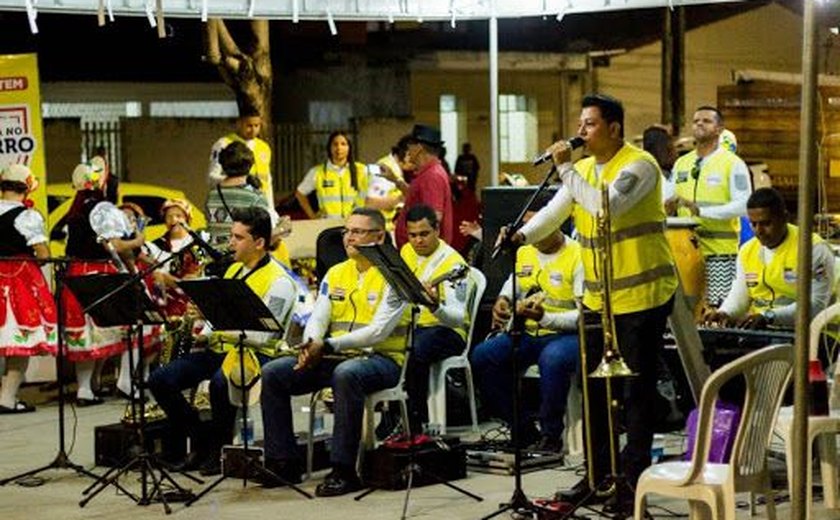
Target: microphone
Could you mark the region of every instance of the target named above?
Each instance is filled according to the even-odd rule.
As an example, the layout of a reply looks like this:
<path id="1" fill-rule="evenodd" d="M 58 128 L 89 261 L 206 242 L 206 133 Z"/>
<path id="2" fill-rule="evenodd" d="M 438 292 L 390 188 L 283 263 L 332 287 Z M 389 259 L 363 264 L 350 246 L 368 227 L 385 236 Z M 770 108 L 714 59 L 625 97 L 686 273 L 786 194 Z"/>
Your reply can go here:
<path id="1" fill-rule="evenodd" d="M 583 138 L 578 136 L 571 138 L 566 141 L 567 146 L 572 150 L 579 148 L 585 144 Z M 533 161 L 533 166 L 537 166 L 552 160 L 552 153 L 546 152 L 542 154 L 537 156 Z"/>
<path id="2" fill-rule="evenodd" d="M 182 222 L 177 224 L 182 227 L 192 238 L 195 243 L 202 249 L 209 254 L 214 262 L 218 262 L 227 256 L 222 252 L 216 249 L 208 243 L 197 233 L 193 230 L 185 223 Z"/>

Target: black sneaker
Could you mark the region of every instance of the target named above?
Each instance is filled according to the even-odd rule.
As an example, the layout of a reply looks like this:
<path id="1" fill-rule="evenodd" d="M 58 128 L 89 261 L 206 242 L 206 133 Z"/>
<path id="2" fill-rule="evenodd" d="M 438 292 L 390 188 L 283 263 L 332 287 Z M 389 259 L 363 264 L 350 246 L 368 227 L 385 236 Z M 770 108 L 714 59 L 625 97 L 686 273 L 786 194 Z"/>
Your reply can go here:
<path id="1" fill-rule="evenodd" d="M 323 482 L 316 487 L 315 495 L 319 497 L 330 497 L 343 495 L 360 490 L 364 487 L 357 475 L 347 472 L 343 472 L 337 469 L 333 469 L 325 478 Z"/>
<path id="2" fill-rule="evenodd" d="M 615 493 L 606 500 L 604 502 L 602 509 L 603 512 L 615 518 L 623 518 L 632 517 L 634 513 L 634 502 L 635 494 L 633 490 L 627 489 L 622 489 L 617 493 Z"/>
<path id="3" fill-rule="evenodd" d="M 264 488 L 274 488 L 286 486 L 290 484 L 296 485 L 302 483 L 302 470 L 299 462 L 290 460 L 267 459 L 265 463 L 265 469 L 271 473 L 260 472 L 257 479 Z"/>
<path id="4" fill-rule="evenodd" d="M 608 495 L 593 491 L 590 486 L 587 478 L 583 478 L 571 488 L 567 490 L 561 490 L 554 495 L 556 499 L 564 502 L 568 502 L 577 505 L 583 505 L 604 502 L 608 497 Z"/>
<path id="5" fill-rule="evenodd" d="M 529 446 L 527 450 L 534 452 L 557 454 L 562 454 L 563 450 L 563 441 L 561 437 L 555 436 L 543 435 L 537 442 Z"/>

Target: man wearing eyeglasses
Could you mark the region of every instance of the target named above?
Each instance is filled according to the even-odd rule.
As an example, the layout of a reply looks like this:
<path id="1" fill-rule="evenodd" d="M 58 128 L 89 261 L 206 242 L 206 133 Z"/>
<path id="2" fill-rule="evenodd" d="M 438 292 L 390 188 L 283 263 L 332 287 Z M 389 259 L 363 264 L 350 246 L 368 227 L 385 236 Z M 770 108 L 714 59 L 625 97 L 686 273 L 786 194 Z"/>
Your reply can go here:
<path id="1" fill-rule="evenodd" d="M 356 472 L 356 461 L 361 435 L 365 395 L 397 385 L 405 355 L 405 331 L 395 330 L 406 304 L 391 289 L 380 272 L 358 251 L 357 246 L 383 242 L 385 237 L 385 221 L 380 211 L 368 208 L 355 208 L 346 221 L 342 240 L 349 259 L 334 266 L 325 274 L 313 312 L 306 325 L 297 358 L 285 357 L 263 367 L 262 414 L 264 420 L 266 467 L 283 479 L 263 481 L 267 488 L 300 481 L 302 465 L 298 458 L 292 420 L 291 396 L 305 394 L 328 386 L 332 387 L 334 399 L 334 425 L 330 456 L 333 469 L 316 489 L 316 495 L 321 497 L 342 495 L 360 489 L 362 484 Z"/>
<path id="2" fill-rule="evenodd" d="M 734 326 L 750 329 L 764 329 L 770 326 L 794 328 L 796 313 L 798 242 L 799 227 L 787 223 L 787 213 L 784 201 L 780 194 L 772 188 L 760 188 L 751 195 L 747 203 L 747 214 L 755 236 L 743 245 L 738 253 L 736 277 L 726 298 L 718 310 L 706 314 L 705 321 L 711 325 Z M 811 313 L 812 317 L 827 306 L 831 297 L 834 267 L 834 258 L 831 249 L 816 233 L 812 238 Z"/>
<path id="3" fill-rule="evenodd" d="M 696 148 L 678 159 L 671 170 L 676 195 L 665 201 L 666 212 L 671 216 L 695 217 L 699 224 L 696 232 L 707 267 L 707 302 L 717 304 L 734 276 L 734 259 L 737 254 L 740 234 L 740 217 L 746 214 L 746 202 L 752 190 L 749 171 L 745 163 L 734 153 L 719 145 L 721 133 L 724 129 L 722 115 L 714 106 L 700 106 L 693 115 L 693 133 L 696 143 Z"/>

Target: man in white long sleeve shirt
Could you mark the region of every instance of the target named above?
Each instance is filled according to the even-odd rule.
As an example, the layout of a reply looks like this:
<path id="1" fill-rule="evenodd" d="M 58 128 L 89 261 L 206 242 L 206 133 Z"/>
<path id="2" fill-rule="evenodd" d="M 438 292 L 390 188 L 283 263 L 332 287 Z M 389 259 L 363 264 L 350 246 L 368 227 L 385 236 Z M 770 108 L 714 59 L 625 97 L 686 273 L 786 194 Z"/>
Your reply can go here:
<path id="1" fill-rule="evenodd" d="M 693 133 L 696 143 L 696 149 L 679 158 L 673 166 L 671 178 L 674 185 L 675 195 L 665 201 L 666 212 L 670 215 L 695 218 L 699 225 L 696 230 L 706 267 L 707 290 L 706 299 L 711 305 L 717 305 L 725 295 L 735 275 L 735 259 L 740 239 L 741 219 L 746 213 L 746 202 L 752 190 L 749 170 L 746 164 L 734 153 L 720 144 L 720 136 L 724 129 L 722 115 L 715 107 L 701 106 L 695 112 L 693 118 Z"/>
<path id="2" fill-rule="evenodd" d="M 797 244 L 799 229 L 795 226 L 787 223 L 787 212 L 781 195 L 773 188 L 762 188 L 755 191 L 748 200 L 746 212 L 756 236 L 744 244 L 738 254 L 736 277 L 726 298 L 718 310 L 708 313 L 705 318 L 707 323 L 755 329 L 763 329 L 769 326 L 794 327 L 796 316 L 797 271 L 798 249 Z M 812 317 L 827 306 L 831 298 L 834 266 L 834 256 L 828 245 L 815 234 L 812 241 L 811 310 Z"/>
<path id="3" fill-rule="evenodd" d="M 298 459 L 292 420 L 291 396 L 307 393 L 329 386 L 333 388 L 335 418 L 330 456 L 333 470 L 316 489 L 317 496 L 338 496 L 360 489 L 361 483 L 355 468 L 361 433 L 365 395 L 397 384 L 405 355 L 405 335 L 394 331 L 406 306 L 390 288 L 382 275 L 358 250 L 355 246 L 383 242 L 385 235 L 385 221 L 380 211 L 367 208 L 355 208 L 346 221 L 343 241 L 349 259 L 331 268 L 322 282 L 314 310 L 304 330 L 305 343 L 299 346 L 299 357 L 278 359 L 264 367 L 261 403 L 265 434 L 266 467 L 283 479 L 263 482 L 267 487 L 300 482 L 302 464 Z"/>
<path id="4" fill-rule="evenodd" d="M 535 364 L 539 367 L 540 380 L 539 437 L 532 424 L 524 420 L 520 421 L 520 444 L 524 446 L 536 441 L 533 450 L 562 454 L 563 442 L 564 418 L 569 387 L 579 365 L 579 348 L 577 326 L 578 313 L 575 300 L 583 296 L 584 273 L 579 243 L 565 236 L 558 228 L 534 245 L 523 246 L 517 251 L 516 284 L 517 317 L 524 318 L 524 329 L 517 352 L 517 365 L 523 369 Z M 503 332 L 477 345 L 471 354 L 471 362 L 477 378 L 483 402 L 492 415 L 511 424 L 513 420 L 513 387 L 516 378 L 511 369 L 514 354 L 513 341 L 507 325 L 511 318 L 511 304 L 513 300 L 513 274 L 504 283 L 493 309 L 493 326 Z M 526 219 L 532 218 L 536 211 L 531 211 L 525 214 Z M 528 413 L 520 413 L 519 418 L 527 417 Z"/>
<path id="5" fill-rule="evenodd" d="M 627 365 L 637 375 L 624 380 L 620 391 L 614 393 L 622 403 L 628 440 L 621 456 L 622 470 L 630 486 L 634 486 L 641 472 L 650 464 L 656 408 L 649 405 L 657 399 L 657 359 L 663 347 L 663 336 L 666 320 L 672 309 L 677 280 L 672 256 L 664 234 L 665 215 L 661 195 L 661 175 L 655 159 L 651 155 L 624 141 L 624 113 L 622 104 L 610 96 L 595 94 L 583 98 L 578 133 L 589 156 L 571 164 L 571 146 L 565 141 L 557 142 L 550 148 L 562 185 L 552 200 L 512 237 L 513 243 L 534 243 L 557 229 L 572 211 L 580 238 L 585 275 L 583 304 L 587 309 L 602 312 L 603 280 L 602 252 L 611 255 L 612 264 L 610 300 L 616 343 Z M 590 380 L 590 402 L 594 404 L 590 411 L 594 482 L 603 485 L 610 470 L 609 431 L 604 384 Z M 604 337 L 601 331 L 588 331 L 586 335 L 587 361 L 586 374 L 595 369 L 603 354 Z M 605 251 L 597 216 L 602 212 L 602 192 L 607 193 L 610 218 L 611 249 Z M 625 487 L 621 486 L 610 505 L 615 513 L 627 514 L 632 511 L 633 497 Z M 562 493 L 563 499 L 575 503 L 594 497 L 585 478 L 567 493 Z"/>

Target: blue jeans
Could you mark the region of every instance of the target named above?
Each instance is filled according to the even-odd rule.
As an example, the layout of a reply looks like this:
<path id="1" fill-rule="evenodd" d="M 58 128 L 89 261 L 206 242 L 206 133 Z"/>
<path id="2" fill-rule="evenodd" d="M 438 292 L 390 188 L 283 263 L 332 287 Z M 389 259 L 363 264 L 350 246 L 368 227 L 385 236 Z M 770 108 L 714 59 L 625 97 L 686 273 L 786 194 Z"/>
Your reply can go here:
<path id="1" fill-rule="evenodd" d="M 578 337 L 576 333 L 560 333 L 537 337 L 523 333 L 518 352 L 518 365 L 521 371 L 534 364 L 538 365 L 540 373 L 540 392 L 541 398 L 539 416 L 542 435 L 561 438 L 564 427 L 563 420 L 570 383 L 579 366 L 579 352 Z M 513 354 L 512 338 L 507 334 L 499 334 L 475 347 L 470 357 L 472 366 L 477 378 L 483 404 L 492 415 L 511 424 L 513 420 L 513 395 L 515 380 L 512 368 Z"/>
<path id="2" fill-rule="evenodd" d="M 297 359 L 293 357 L 284 357 L 267 364 L 262 371 L 263 385 L 261 399 L 265 440 L 266 458 L 286 461 L 298 458 L 292 420 L 291 396 L 309 393 L 328 386 L 332 386 L 334 399 L 334 424 L 331 448 L 331 462 L 334 466 L 355 467 L 361 436 L 365 397 L 370 393 L 395 386 L 399 380 L 400 367 L 391 359 L 376 353 L 370 356 L 341 360 L 322 360 L 316 367 L 305 370 L 294 370 Z"/>
<path id="3" fill-rule="evenodd" d="M 229 402 L 227 382 L 220 368 L 225 354 L 204 350 L 190 353 L 156 369 L 149 375 L 148 387 L 158 403 L 165 412 L 174 432 L 185 432 L 201 448 L 210 452 L 217 451 L 224 445 L 232 442 L 237 407 Z M 212 416 L 210 429 L 201 426 L 198 413 L 187 401 L 182 392 L 186 389 L 193 388 L 206 379 L 210 379 L 210 397 Z M 257 353 L 258 360 L 262 366 L 273 358 Z"/>
<path id="4" fill-rule="evenodd" d="M 444 326 L 433 326 L 429 327 L 416 327 L 413 349 L 409 357 L 406 375 L 406 388 L 409 398 L 408 403 L 411 429 L 411 433 L 419 433 L 421 425 L 428 422 L 428 407 L 427 402 L 429 387 L 429 374 L 431 365 L 452 356 L 460 355 L 466 347 L 465 341 L 452 329 Z"/>

